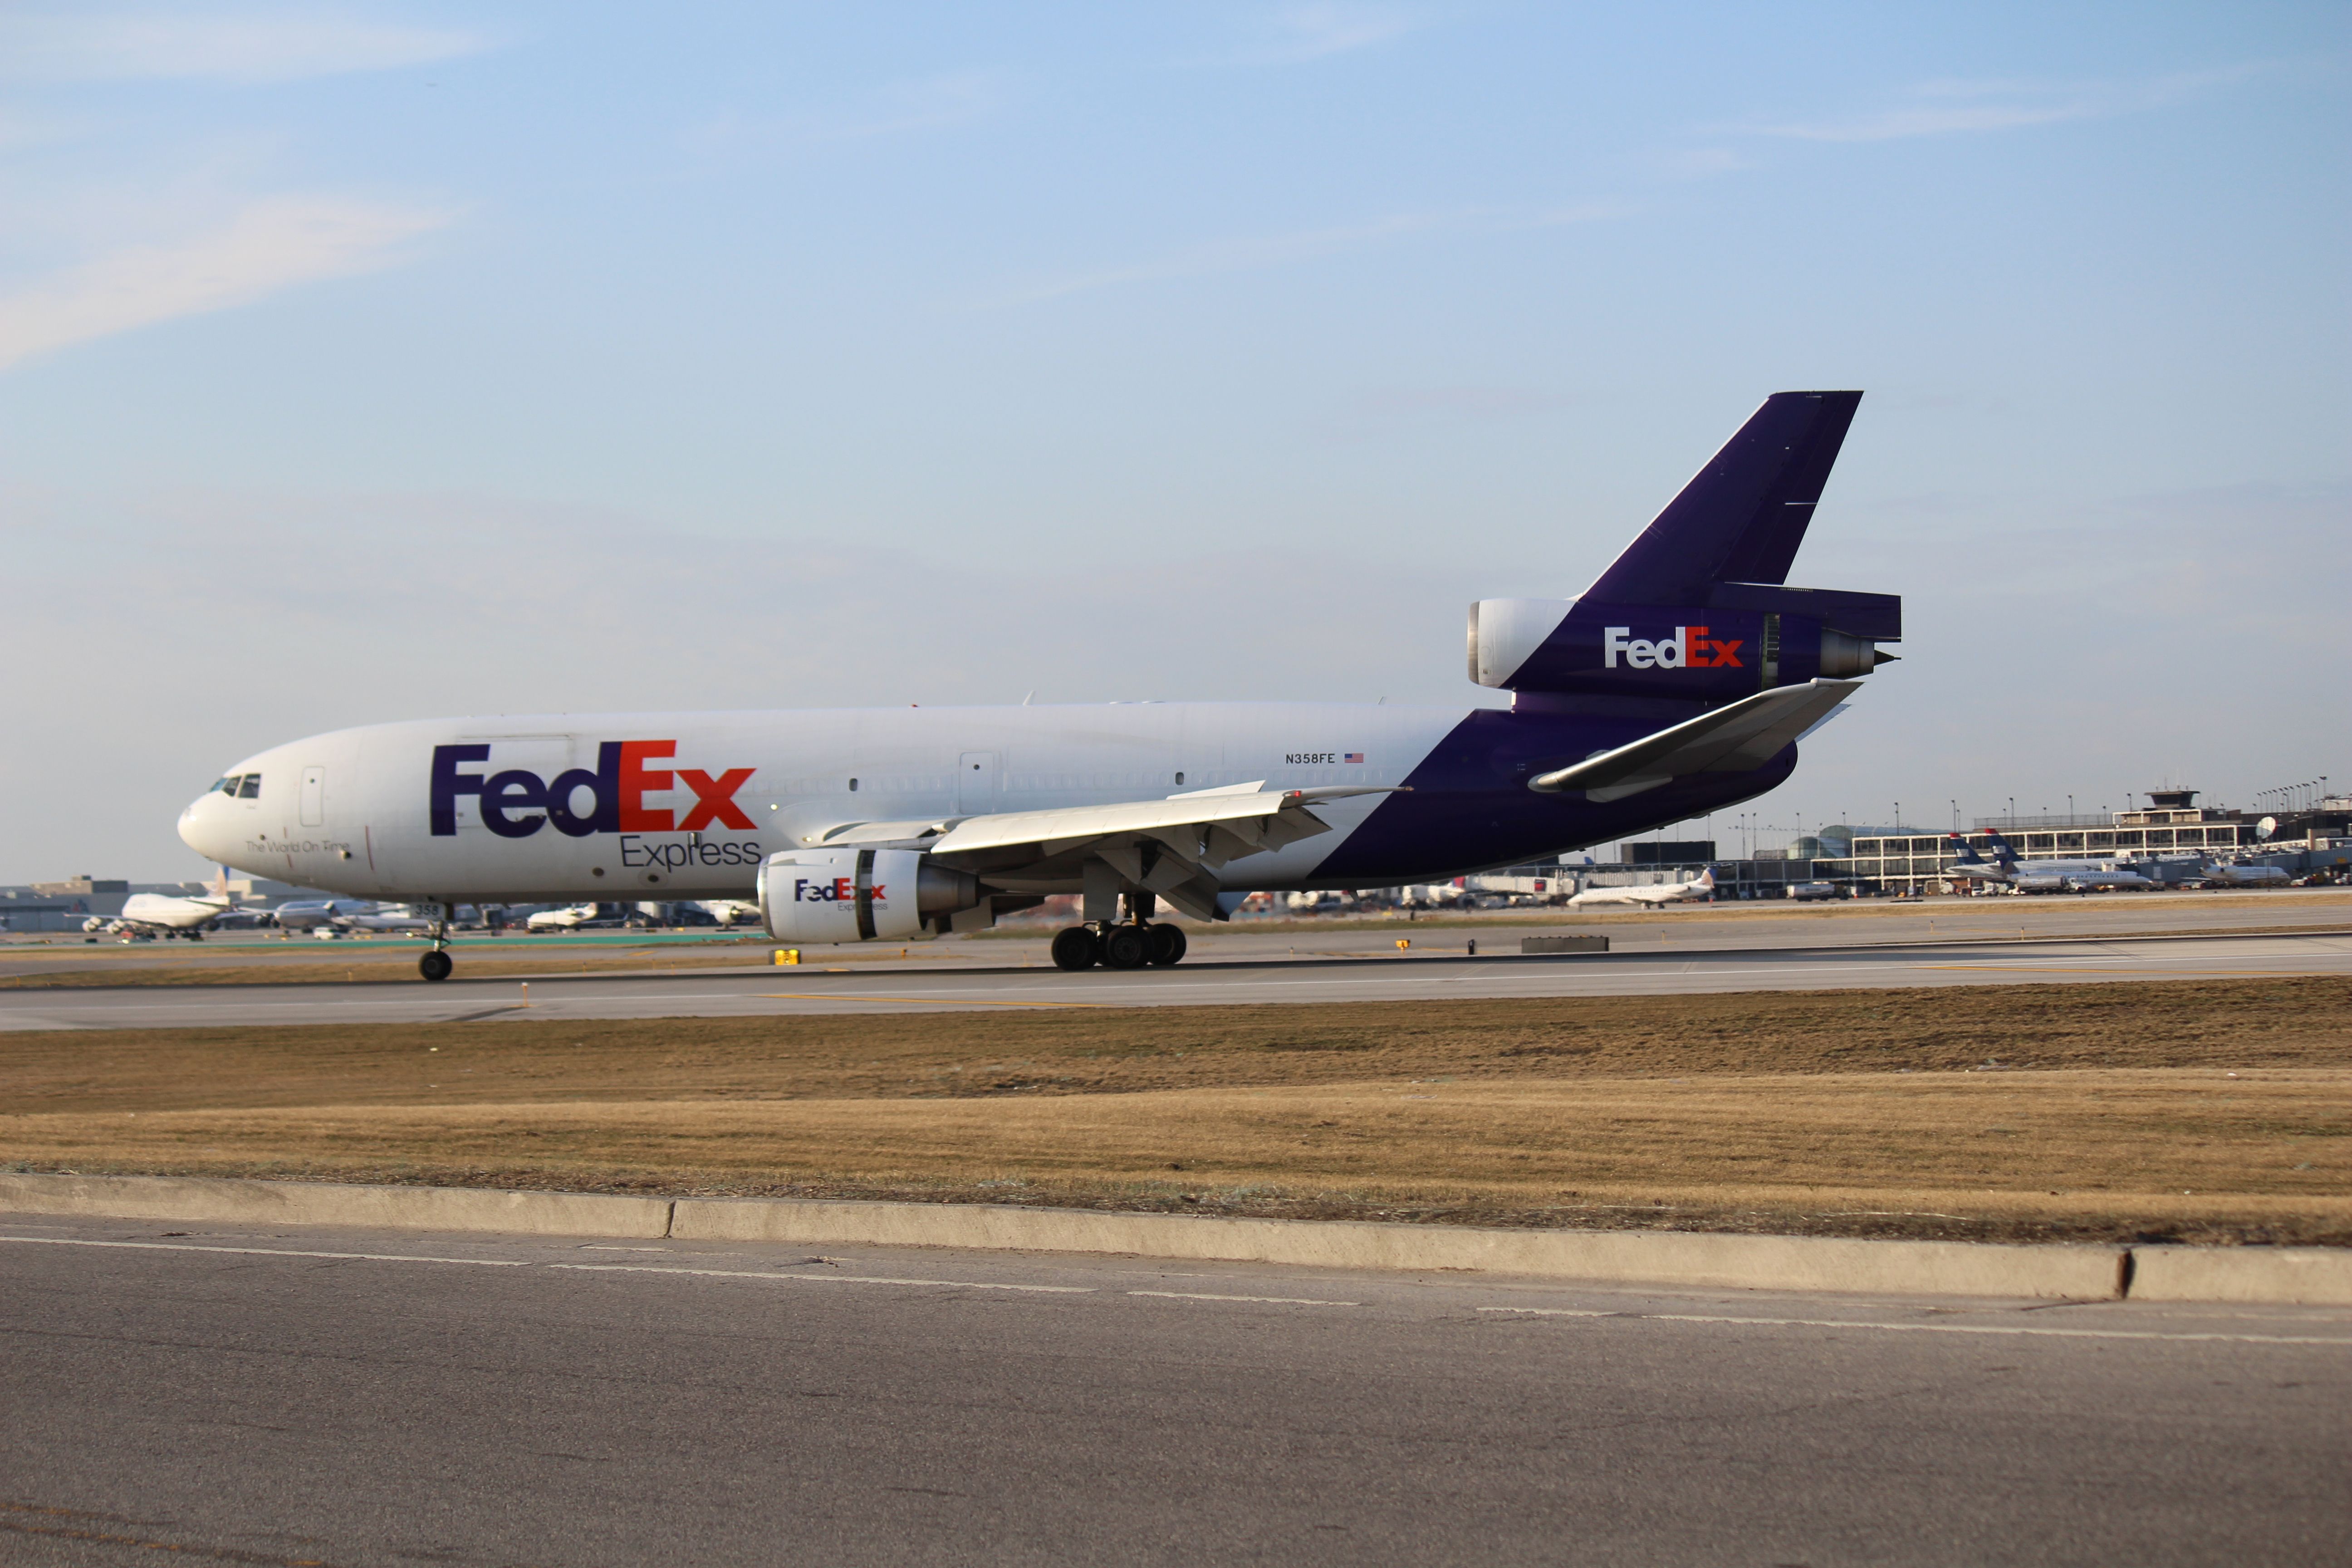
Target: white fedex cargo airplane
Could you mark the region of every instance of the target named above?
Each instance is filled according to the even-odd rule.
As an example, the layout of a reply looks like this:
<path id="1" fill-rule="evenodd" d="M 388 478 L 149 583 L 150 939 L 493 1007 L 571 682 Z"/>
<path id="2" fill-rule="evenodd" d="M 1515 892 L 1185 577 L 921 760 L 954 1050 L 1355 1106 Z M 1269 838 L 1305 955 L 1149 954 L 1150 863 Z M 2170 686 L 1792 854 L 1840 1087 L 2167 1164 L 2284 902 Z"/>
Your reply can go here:
<path id="1" fill-rule="evenodd" d="M 1712 900 L 1717 890 L 1713 868 L 1709 867 L 1696 878 L 1663 884 L 1592 888 L 1578 893 L 1568 900 L 1569 907 L 1580 908 L 1613 905 L 1633 905 L 1654 906 L 1685 901 Z"/>
<path id="2" fill-rule="evenodd" d="M 829 943 L 973 931 L 1055 893 L 1082 894 L 1084 922 L 1056 935 L 1053 956 L 1066 968 L 1177 963 L 1183 931 L 1151 920 L 1162 901 L 1193 919 L 1224 920 L 1250 891 L 1402 886 L 1528 862 L 1714 811 L 1774 788 L 1796 766 L 1796 741 L 1843 703 L 1901 634 L 1898 596 L 1787 587 L 1789 571 L 1861 395 L 1856 392 L 1775 394 L 1578 600 L 1484 600 L 1470 612 L 1470 677 L 1514 694 L 1509 709 L 1258 703 L 504 716 L 380 725 L 319 735 L 255 755 L 182 814 L 182 837 L 216 858 L 309 887 L 415 905 L 751 899 L 779 941 Z M 428 980 L 451 973 L 444 929 L 419 963 Z"/>

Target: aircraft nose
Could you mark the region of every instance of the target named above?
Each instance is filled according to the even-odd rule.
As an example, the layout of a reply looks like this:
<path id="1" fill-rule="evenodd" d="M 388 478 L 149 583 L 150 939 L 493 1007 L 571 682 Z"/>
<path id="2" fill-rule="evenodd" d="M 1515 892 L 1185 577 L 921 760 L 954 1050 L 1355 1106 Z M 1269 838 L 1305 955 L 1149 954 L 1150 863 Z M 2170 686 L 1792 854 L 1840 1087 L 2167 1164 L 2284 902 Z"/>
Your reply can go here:
<path id="1" fill-rule="evenodd" d="M 216 814 L 208 809 L 208 803 L 217 798 L 216 792 L 208 792 L 189 804 L 181 813 L 177 826 L 178 834 L 184 843 L 208 859 L 219 859 L 215 843 L 219 839 L 218 825 L 214 819 Z"/>

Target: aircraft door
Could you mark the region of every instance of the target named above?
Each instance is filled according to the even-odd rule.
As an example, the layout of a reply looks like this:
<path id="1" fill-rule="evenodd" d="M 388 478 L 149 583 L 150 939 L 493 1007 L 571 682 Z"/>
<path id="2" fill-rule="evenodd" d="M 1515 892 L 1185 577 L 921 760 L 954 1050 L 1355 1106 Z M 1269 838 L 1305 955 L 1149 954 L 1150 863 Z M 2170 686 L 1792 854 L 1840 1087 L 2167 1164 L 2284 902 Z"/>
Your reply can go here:
<path id="1" fill-rule="evenodd" d="M 324 768 L 320 766 L 308 766 L 301 771 L 299 803 L 299 824 L 305 826 L 320 826 L 324 825 Z"/>
<path id="2" fill-rule="evenodd" d="M 990 752 L 969 752 L 960 756 L 955 809 L 959 816 L 973 816 L 990 813 L 995 809 L 997 784 L 996 753 Z"/>

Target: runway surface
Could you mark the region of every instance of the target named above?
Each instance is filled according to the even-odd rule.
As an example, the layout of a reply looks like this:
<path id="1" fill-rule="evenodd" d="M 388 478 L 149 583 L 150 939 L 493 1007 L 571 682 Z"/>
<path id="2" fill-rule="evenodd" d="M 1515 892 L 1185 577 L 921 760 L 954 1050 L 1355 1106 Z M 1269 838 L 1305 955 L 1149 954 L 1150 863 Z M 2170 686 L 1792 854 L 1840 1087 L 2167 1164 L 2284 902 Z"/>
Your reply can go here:
<path id="1" fill-rule="evenodd" d="M 0 1216 L 0 1315 L 12 1417 L 0 1429 L 0 1555 L 12 1563 L 546 1564 L 1062 1563 L 2021 1564 L 2341 1562 L 2352 1548 L 2352 1492 L 2342 1485 L 2352 1386 L 2352 1312 L 2333 1309 L 2064 1305 L 1623 1290 L 1213 1265 L 855 1247 L 819 1259 L 802 1248 L 322 1232 L 235 1234 Z"/>
<path id="2" fill-rule="evenodd" d="M 1509 910 L 1436 921 L 1245 921 L 1211 929 L 1192 927 L 1195 957 L 1212 961 L 1270 959 L 1318 954 L 1392 955 L 1398 939 L 1424 952 L 1458 953 L 1474 939 L 1485 952 L 1513 951 L 1523 935 L 1603 933 L 1619 948 L 1770 949 L 1906 942 L 2352 930 L 2352 889 L 2212 891 L 1808 904 L 1758 902 L 1585 910 Z M 0 933 L 0 978 L 86 971 L 99 973 L 376 962 L 414 963 L 421 940 L 392 936 L 327 942 L 268 931 L 215 932 L 204 942 L 89 941 L 72 934 Z M 766 937 L 730 939 L 708 932 L 596 933 L 459 938 L 460 963 L 472 959 L 694 963 L 731 956 L 740 963 L 762 964 L 777 943 Z M 809 949 L 812 963 L 1016 968 L 1045 964 L 1052 927 L 1009 925 L 981 938 Z"/>
<path id="3" fill-rule="evenodd" d="M 861 964 L 679 973 L 469 980 L 381 984 L 143 986 L 0 992 L 0 1029 L 794 1015 L 1017 1007 L 1058 1008 L 1685 994 L 1756 991 L 2352 974 L 2352 934 L 1895 944 L 1794 949 L 1637 950 L 1559 957 L 1418 952 L 1319 956 L 1316 950 L 1257 961 L 1193 962 L 1168 970 L 1066 973 L 1048 967 Z"/>

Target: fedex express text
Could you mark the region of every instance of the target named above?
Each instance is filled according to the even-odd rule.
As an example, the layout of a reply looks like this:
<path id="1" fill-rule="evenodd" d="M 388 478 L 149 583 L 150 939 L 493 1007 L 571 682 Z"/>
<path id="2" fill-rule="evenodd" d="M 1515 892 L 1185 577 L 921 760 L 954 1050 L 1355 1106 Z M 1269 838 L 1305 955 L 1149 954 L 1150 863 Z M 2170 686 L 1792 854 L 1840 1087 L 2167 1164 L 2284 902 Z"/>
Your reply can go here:
<path id="1" fill-rule="evenodd" d="M 565 836 L 621 835 L 623 863 L 628 867 L 758 865 L 762 858 L 760 845 L 732 841 L 667 843 L 648 840 L 647 834 L 696 833 L 715 826 L 750 832 L 755 826 L 734 798 L 757 770 L 740 767 L 718 773 L 649 765 L 676 756 L 675 740 L 635 740 L 600 742 L 595 769 L 572 768 L 546 780 L 526 769 L 488 770 L 492 750 L 488 742 L 435 746 L 429 784 L 429 831 L 433 837 L 455 837 L 460 799 L 473 797 L 483 826 L 502 838 L 526 838 L 551 826 Z M 644 796 L 683 789 L 695 798 L 687 811 L 646 805 Z"/>

